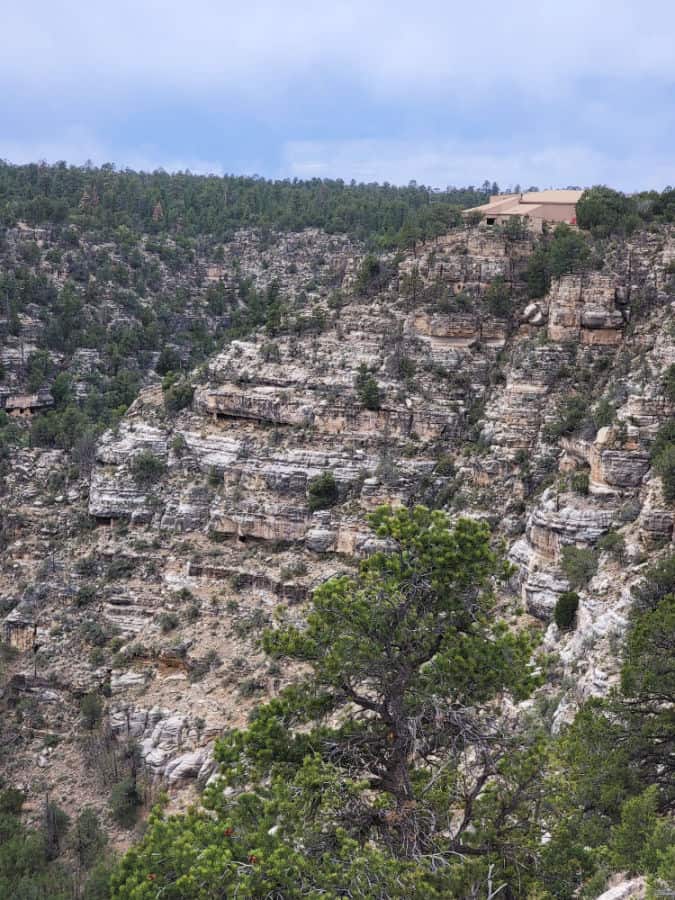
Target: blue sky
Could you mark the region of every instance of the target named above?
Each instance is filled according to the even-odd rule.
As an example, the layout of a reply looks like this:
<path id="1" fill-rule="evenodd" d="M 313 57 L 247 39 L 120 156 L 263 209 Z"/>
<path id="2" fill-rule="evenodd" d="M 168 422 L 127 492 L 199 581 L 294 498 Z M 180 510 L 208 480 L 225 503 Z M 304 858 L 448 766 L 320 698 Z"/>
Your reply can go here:
<path id="1" fill-rule="evenodd" d="M 325 176 L 406 183 L 411 179 L 438 187 L 496 180 L 505 187 L 518 183 L 542 187 L 607 183 L 627 191 L 675 184 L 675 4 L 670 0 L 425 0 L 417 3 L 394 0 L 335 0 L 330 4 L 296 0 L 189 0 L 118 0 L 114 3 L 78 0 L 6 2 L 0 24 L 0 157 L 17 163 L 37 159 L 106 162 L 138 168 L 293 177 Z"/>

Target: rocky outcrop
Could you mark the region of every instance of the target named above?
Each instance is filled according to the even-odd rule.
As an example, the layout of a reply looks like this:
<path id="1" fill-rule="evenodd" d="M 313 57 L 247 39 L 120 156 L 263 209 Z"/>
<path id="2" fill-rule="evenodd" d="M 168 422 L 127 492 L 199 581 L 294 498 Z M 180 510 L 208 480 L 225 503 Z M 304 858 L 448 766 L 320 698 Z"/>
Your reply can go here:
<path id="1" fill-rule="evenodd" d="M 136 420 L 123 422 L 118 430 L 106 432 L 97 445 L 97 461 L 105 465 L 118 465 L 131 459 L 136 455 L 142 452 L 148 452 L 161 459 L 166 460 L 168 449 L 167 432 L 161 429 Z"/>
<path id="2" fill-rule="evenodd" d="M 167 710 L 154 707 L 152 709 L 128 708 L 114 710 L 111 714 L 111 726 L 114 733 L 123 738 L 132 738 L 137 741 L 142 759 L 152 777 L 164 780 L 172 785 L 185 780 L 197 780 L 203 785 L 216 768 L 210 744 L 194 749 L 195 741 L 200 740 L 201 730 L 186 716 L 173 715 Z"/>
<path id="3" fill-rule="evenodd" d="M 548 335 L 552 340 L 560 342 L 579 341 L 583 344 L 601 346 L 615 346 L 620 343 L 625 320 L 621 309 L 617 308 L 617 283 L 614 277 L 591 273 L 584 275 L 566 275 L 555 281 L 549 296 Z"/>
<path id="4" fill-rule="evenodd" d="M 487 322 L 477 313 L 447 315 L 424 311 L 414 315 L 409 326 L 416 335 L 428 340 L 431 348 L 447 350 L 454 346 L 467 347 L 481 340 L 497 347 L 505 346 L 507 333 L 506 323 Z"/>
<path id="5" fill-rule="evenodd" d="M 634 429 L 632 436 L 628 428 L 626 439 L 620 439 L 617 427 L 605 427 L 600 429 L 594 441 L 585 441 L 577 439 L 561 439 L 561 446 L 573 456 L 585 462 L 590 468 L 590 489 L 597 493 L 619 493 L 626 489 L 639 487 L 650 467 L 650 455 L 641 444 Z"/>
<path id="6" fill-rule="evenodd" d="M 115 469 L 98 469 L 92 475 L 89 504 L 89 514 L 100 520 L 128 519 L 136 523 L 149 522 L 152 517 L 152 509 L 149 503 L 148 492 L 139 486 L 128 471 Z"/>
<path id="7" fill-rule="evenodd" d="M 17 605 L 5 618 L 2 624 L 2 638 L 3 642 L 19 651 L 27 651 L 32 649 L 36 643 L 37 631 L 37 611 L 34 603 L 25 599 Z"/>
<path id="8" fill-rule="evenodd" d="M 539 555 L 552 561 L 559 559 L 562 546 L 566 544 L 581 546 L 594 544 L 611 526 L 614 516 L 614 510 L 589 507 L 580 497 L 566 495 L 562 496 L 550 489 L 542 497 L 541 501 L 530 515 L 526 527 L 526 535 L 531 545 Z"/>
<path id="9" fill-rule="evenodd" d="M 551 389 L 555 383 L 559 372 L 571 362 L 571 349 L 560 345 L 539 343 L 525 334 L 522 339 L 515 342 L 511 351 L 508 369 L 503 386 L 498 385 L 486 405 L 483 417 L 482 438 L 486 443 L 504 448 L 509 451 L 530 450 L 537 441 L 545 412 L 549 409 Z"/>
<path id="10" fill-rule="evenodd" d="M 644 900 L 646 893 L 646 880 L 642 877 L 626 880 L 622 880 L 601 894 L 597 900 Z"/>

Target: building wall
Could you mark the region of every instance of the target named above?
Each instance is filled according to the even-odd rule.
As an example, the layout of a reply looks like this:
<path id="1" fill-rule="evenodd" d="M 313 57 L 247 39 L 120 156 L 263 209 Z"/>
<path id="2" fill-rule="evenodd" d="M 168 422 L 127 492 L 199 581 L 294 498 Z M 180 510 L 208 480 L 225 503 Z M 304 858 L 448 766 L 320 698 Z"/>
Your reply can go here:
<path id="1" fill-rule="evenodd" d="M 528 226 L 529 230 L 535 233 L 541 233 L 543 229 L 543 219 L 532 217 L 521 216 L 525 224 Z M 494 216 L 495 221 L 494 224 L 499 225 L 505 225 L 513 216 L 511 215 Z"/>
<path id="2" fill-rule="evenodd" d="M 540 207 L 536 213 L 536 217 L 547 221 L 560 222 L 572 222 L 576 220 L 576 208 L 574 204 L 547 204 Z M 526 203 L 524 206 L 524 214 L 527 214 L 526 209 Z"/>
<path id="3" fill-rule="evenodd" d="M 544 207 L 539 207 L 533 215 L 528 215 L 526 209 L 519 213 L 497 214 L 492 215 L 486 214 L 484 221 L 494 218 L 494 224 L 501 225 L 505 224 L 516 215 L 522 218 L 528 220 L 530 230 L 538 233 L 542 231 L 544 222 L 560 223 L 564 222 L 571 223 L 575 223 L 576 219 L 576 211 L 574 206 L 558 205 L 557 204 Z"/>

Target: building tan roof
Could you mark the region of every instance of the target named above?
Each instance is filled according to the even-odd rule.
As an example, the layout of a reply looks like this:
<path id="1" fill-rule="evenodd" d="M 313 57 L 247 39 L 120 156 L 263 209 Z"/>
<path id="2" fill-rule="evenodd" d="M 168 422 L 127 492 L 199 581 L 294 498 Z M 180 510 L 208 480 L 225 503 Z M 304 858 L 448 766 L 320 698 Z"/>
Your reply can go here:
<path id="1" fill-rule="evenodd" d="M 566 190 L 551 190 L 527 192 L 520 195 L 522 203 L 569 204 L 576 204 L 580 199 L 584 191 L 582 190 Z"/>
<path id="2" fill-rule="evenodd" d="M 547 208 L 566 207 L 573 209 L 583 194 L 583 190 L 547 190 L 545 191 L 535 191 L 522 194 L 500 195 L 493 195 L 488 203 L 467 210 L 463 213 L 479 212 L 487 215 L 521 215 L 534 216 L 538 218 L 546 218 Z"/>
<path id="3" fill-rule="evenodd" d="M 464 210 L 464 213 L 477 212 L 477 211 L 485 213 L 489 211 L 496 214 L 505 212 L 519 205 L 519 200 L 518 195 L 512 195 L 508 198 L 492 201 L 479 206 Z"/>
<path id="4" fill-rule="evenodd" d="M 537 218 L 545 218 L 547 206 L 550 210 L 548 204 L 539 203 L 541 204 L 518 204 L 508 211 L 509 214 L 520 215 L 525 215 Z"/>

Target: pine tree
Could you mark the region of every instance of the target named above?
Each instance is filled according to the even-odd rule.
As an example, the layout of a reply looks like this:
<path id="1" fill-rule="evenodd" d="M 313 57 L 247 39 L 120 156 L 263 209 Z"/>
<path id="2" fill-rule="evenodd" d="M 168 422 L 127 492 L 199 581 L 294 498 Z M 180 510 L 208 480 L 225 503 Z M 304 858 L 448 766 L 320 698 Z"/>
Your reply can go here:
<path id="1" fill-rule="evenodd" d="M 514 634 L 493 619 L 493 583 L 510 569 L 490 547 L 488 526 L 462 518 L 453 526 L 443 513 L 419 507 L 414 510 L 380 508 L 370 519 L 384 549 L 364 561 L 357 577 L 335 577 L 316 589 L 304 627 L 283 623 L 262 637 L 268 654 L 300 664 L 308 675 L 256 710 L 249 729 L 231 732 L 216 746 L 224 780 L 209 787 L 202 800 L 209 811 L 166 817 L 156 810 L 142 842 L 130 851 L 113 879 L 113 897 L 162 897 L 282 896 L 438 898 L 467 895 L 506 862 L 521 839 L 516 824 L 538 807 L 529 790 L 538 766 L 535 755 L 518 753 L 518 739 L 500 732 L 496 716 L 505 692 L 522 699 L 535 683 L 530 666 L 531 646 L 526 634 Z"/>

